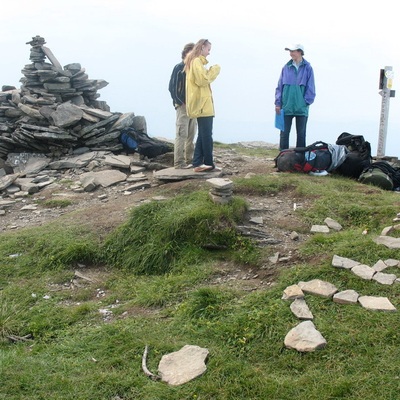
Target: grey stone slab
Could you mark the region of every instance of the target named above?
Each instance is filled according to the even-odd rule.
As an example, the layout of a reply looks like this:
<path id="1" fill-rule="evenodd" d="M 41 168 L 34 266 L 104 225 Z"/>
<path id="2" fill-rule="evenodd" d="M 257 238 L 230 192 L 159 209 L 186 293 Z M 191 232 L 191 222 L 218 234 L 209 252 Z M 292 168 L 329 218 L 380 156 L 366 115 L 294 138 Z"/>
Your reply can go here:
<path id="1" fill-rule="evenodd" d="M 95 177 L 94 178 L 94 182 L 98 185 L 99 185 L 103 187 L 108 187 L 113 185 L 117 183 L 125 181 L 127 176 L 126 174 L 118 170 L 114 170 L 110 169 L 112 170 L 107 170 L 96 172 L 90 172 L 82 174 L 81 179 L 85 179 L 89 176 Z"/>
<path id="2" fill-rule="evenodd" d="M 151 187 L 151 183 L 148 181 L 144 181 L 136 183 L 132 185 L 131 185 L 125 189 L 126 191 L 130 192 L 138 190 L 145 189 Z"/>
<path id="3" fill-rule="evenodd" d="M 312 225 L 310 232 L 313 233 L 329 233 L 330 231 L 328 226 L 324 225 Z"/>
<path id="4" fill-rule="evenodd" d="M 388 265 L 382 260 L 378 260 L 372 267 L 375 271 L 380 272 L 381 272 L 387 268 L 388 268 Z"/>
<path id="5" fill-rule="evenodd" d="M 297 284 L 289 286 L 284 290 L 282 298 L 284 300 L 292 300 L 300 298 L 304 298 L 304 293 L 300 287 L 301 286 L 295 285 Z M 279 253 L 278 256 L 276 257 L 279 257 Z"/>
<path id="6" fill-rule="evenodd" d="M 51 162 L 49 165 L 50 168 L 55 169 L 81 168 L 89 164 L 89 162 L 93 160 L 97 155 L 99 153 L 95 152 L 91 152 L 87 153 L 81 154 L 71 157 L 67 157 L 57 161 Z"/>
<path id="7" fill-rule="evenodd" d="M 298 319 L 305 320 L 313 320 L 313 315 L 308 306 L 304 298 L 297 298 L 291 303 L 290 308 L 292 312 Z"/>
<path id="8" fill-rule="evenodd" d="M 374 241 L 375 243 L 383 245 L 391 249 L 400 249 L 400 238 L 396 238 L 388 236 L 378 236 L 378 237 L 374 239 Z"/>
<path id="9" fill-rule="evenodd" d="M 333 296 L 338 290 L 334 285 L 328 282 L 320 280 L 321 279 L 314 279 L 306 282 L 302 281 L 298 282 L 298 286 L 302 289 L 303 292 L 329 298 Z"/>
<path id="10" fill-rule="evenodd" d="M 325 339 L 322 335 L 316 328 L 312 321 L 303 321 L 295 327 L 289 331 L 284 340 L 285 346 L 290 349 L 294 349 L 300 352 L 312 352 L 316 350 L 321 349 L 325 347 L 327 343 Z"/>
<path id="11" fill-rule="evenodd" d="M 378 282 L 379 283 L 386 285 L 392 285 L 395 281 L 397 278 L 398 277 L 394 274 L 389 274 L 381 272 L 376 272 L 372 278 L 374 280 Z"/>
<path id="12" fill-rule="evenodd" d="M 359 296 L 358 300 L 362 307 L 363 307 L 370 310 L 385 311 L 397 311 L 393 304 L 390 301 L 387 297 L 369 296 Z"/>
<path id="13" fill-rule="evenodd" d="M 335 267 L 339 268 L 350 269 L 357 265 L 361 265 L 359 264 L 361 263 L 348 258 L 339 256 L 338 255 L 334 255 L 332 261 L 332 266 Z"/>
<path id="14" fill-rule="evenodd" d="M 18 178 L 19 174 L 9 174 L 0 178 L 0 191 L 5 189 L 14 183 L 14 181 Z"/>
<path id="15" fill-rule="evenodd" d="M 164 355 L 159 362 L 158 370 L 161 377 L 162 381 L 166 382 L 171 385 L 176 386 L 186 383 L 204 374 L 207 368 L 205 363 L 209 354 L 207 349 L 192 345 L 185 345 L 183 348 L 176 352 Z"/>
<path id="16" fill-rule="evenodd" d="M 81 120 L 83 116 L 83 111 L 78 107 L 70 103 L 64 103 L 59 105 L 55 111 L 50 115 L 55 125 L 59 127 L 64 128 L 75 124 Z"/>
<path id="17" fill-rule="evenodd" d="M 179 181 L 187 179 L 208 179 L 222 176 L 222 172 L 220 171 L 193 172 L 193 169 L 178 169 L 171 167 L 173 168 L 165 168 L 154 172 L 154 178 L 163 181 Z"/>
<path id="18" fill-rule="evenodd" d="M 376 272 L 375 270 L 367 265 L 363 264 L 361 264 L 353 267 L 351 270 L 353 273 L 363 279 L 367 280 L 371 280 L 374 275 Z"/>
<path id="19" fill-rule="evenodd" d="M 359 295 L 355 290 L 349 289 L 350 290 L 346 290 L 336 293 L 333 297 L 333 302 L 340 304 L 357 304 L 357 302 Z"/>
<path id="20" fill-rule="evenodd" d="M 207 183 L 218 189 L 224 190 L 231 189 L 233 188 L 234 184 L 230 179 L 224 178 L 210 178 L 212 179 L 207 179 Z"/>
<path id="21" fill-rule="evenodd" d="M 384 260 L 384 263 L 389 267 L 395 267 L 399 266 L 399 260 L 395 259 L 388 259 Z"/>
<path id="22" fill-rule="evenodd" d="M 42 51 L 49 60 L 58 70 L 62 70 L 63 69 L 60 63 L 49 48 L 45 46 L 41 46 Z"/>
<path id="23" fill-rule="evenodd" d="M 110 131 L 111 130 L 121 130 L 125 128 L 127 128 L 131 126 L 135 115 L 133 112 L 129 112 L 121 115 L 119 117 L 114 123 L 111 127 Z"/>
<path id="24" fill-rule="evenodd" d="M 327 217 L 324 221 L 327 226 L 331 229 L 338 231 L 342 230 L 342 225 L 336 221 L 331 218 Z"/>
<path id="25" fill-rule="evenodd" d="M 131 159 L 129 156 L 121 155 L 114 155 L 110 154 L 112 155 L 106 155 L 104 159 L 104 164 L 119 168 L 129 169 L 130 167 Z"/>

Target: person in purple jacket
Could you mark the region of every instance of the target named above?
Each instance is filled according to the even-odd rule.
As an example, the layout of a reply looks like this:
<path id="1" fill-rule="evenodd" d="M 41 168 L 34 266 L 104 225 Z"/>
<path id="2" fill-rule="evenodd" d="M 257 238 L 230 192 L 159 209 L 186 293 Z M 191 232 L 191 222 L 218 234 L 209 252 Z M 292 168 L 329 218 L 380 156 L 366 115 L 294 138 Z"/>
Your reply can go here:
<path id="1" fill-rule="evenodd" d="M 284 113 L 284 130 L 280 131 L 280 137 L 279 150 L 289 149 L 289 137 L 293 118 L 296 118 L 296 132 L 297 134 L 296 147 L 306 147 L 306 129 L 309 112 L 309 107 L 314 101 L 316 95 L 314 75 L 313 69 L 310 63 L 303 58 L 304 54 L 304 48 L 302 44 L 296 44 L 284 49 L 290 52 L 291 60 L 283 66 L 275 93 L 275 112 L 279 115 L 283 109 Z"/>

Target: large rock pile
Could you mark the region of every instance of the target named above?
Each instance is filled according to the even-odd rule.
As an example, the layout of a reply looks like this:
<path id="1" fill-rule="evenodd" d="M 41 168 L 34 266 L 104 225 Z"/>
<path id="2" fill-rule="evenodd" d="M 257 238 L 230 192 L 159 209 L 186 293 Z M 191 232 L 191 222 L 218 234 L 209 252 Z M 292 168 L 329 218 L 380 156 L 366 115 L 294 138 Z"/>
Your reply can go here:
<path id="1" fill-rule="evenodd" d="M 133 112 L 124 114 L 111 112 L 106 102 L 97 100 L 100 95 L 96 92 L 109 84 L 103 79 L 89 79 L 85 69 L 78 63 L 69 64 L 62 67 L 49 48 L 45 47 L 45 39 L 39 36 L 34 36 L 27 44 L 31 45 L 30 54 L 31 63 L 24 66 L 20 89 L 10 86 L 3 86 L 0 95 L 0 158 L 6 160 L 8 153 L 28 152 L 41 153 L 51 157 L 60 157 L 67 154 L 71 154 L 74 149 L 85 147 L 92 151 L 101 150 L 119 151 L 123 149 L 118 139 L 122 129 L 131 126 L 146 133 L 146 122 L 144 118 L 135 116 Z"/>

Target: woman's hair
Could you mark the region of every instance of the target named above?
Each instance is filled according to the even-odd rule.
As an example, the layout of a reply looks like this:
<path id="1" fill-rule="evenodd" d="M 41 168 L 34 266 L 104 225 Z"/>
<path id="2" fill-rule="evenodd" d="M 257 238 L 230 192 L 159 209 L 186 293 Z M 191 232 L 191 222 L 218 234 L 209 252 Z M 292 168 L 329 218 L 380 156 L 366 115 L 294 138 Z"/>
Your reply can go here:
<path id="1" fill-rule="evenodd" d="M 193 43 L 189 43 L 185 45 L 183 49 L 181 54 L 182 58 L 182 60 L 185 60 L 186 57 L 189 52 L 194 48 L 195 44 Z"/>
<path id="2" fill-rule="evenodd" d="M 210 44 L 212 43 L 207 40 L 209 39 L 200 39 L 195 45 L 192 50 L 187 55 L 184 61 L 185 65 L 184 69 L 187 70 L 189 69 L 193 60 L 194 59 L 200 56 L 202 51 L 202 47 L 205 45 Z"/>

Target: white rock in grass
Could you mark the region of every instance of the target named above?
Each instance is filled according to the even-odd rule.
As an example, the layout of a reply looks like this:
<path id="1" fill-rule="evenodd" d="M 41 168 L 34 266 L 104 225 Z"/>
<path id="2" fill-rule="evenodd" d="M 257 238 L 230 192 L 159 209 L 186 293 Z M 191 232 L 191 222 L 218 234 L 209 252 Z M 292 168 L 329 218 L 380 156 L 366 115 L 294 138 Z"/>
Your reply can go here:
<path id="1" fill-rule="evenodd" d="M 181 385 L 203 374 L 206 370 L 205 362 L 208 356 L 209 352 L 207 349 L 192 345 L 186 345 L 178 351 L 162 356 L 158 368 L 158 370 L 162 380 L 172 385 Z"/>
<path id="2" fill-rule="evenodd" d="M 332 261 L 332 266 L 334 267 L 346 269 L 350 269 L 354 267 L 355 266 L 360 264 L 361 263 L 348 258 L 339 256 L 338 255 L 334 255 Z"/>
<path id="3" fill-rule="evenodd" d="M 376 272 L 375 270 L 367 265 L 363 264 L 353 267 L 351 270 L 353 273 L 363 279 L 367 280 L 371 280 L 374 275 Z"/>
<path id="4" fill-rule="evenodd" d="M 385 311 L 397 311 L 393 304 L 389 301 L 389 299 L 385 297 L 369 296 L 359 296 L 358 300 L 362 307 L 363 307 L 370 310 Z"/>
<path id="5" fill-rule="evenodd" d="M 336 293 L 333 297 L 333 302 L 340 304 L 356 304 L 358 299 L 359 295 L 355 290 L 347 290 Z"/>
<path id="6" fill-rule="evenodd" d="M 311 352 L 325 347 L 327 343 L 325 339 L 319 331 L 315 327 L 312 321 L 304 321 L 299 324 L 295 327 L 289 331 L 284 340 L 284 343 L 287 348 L 294 349 L 300 352 Z"/>

